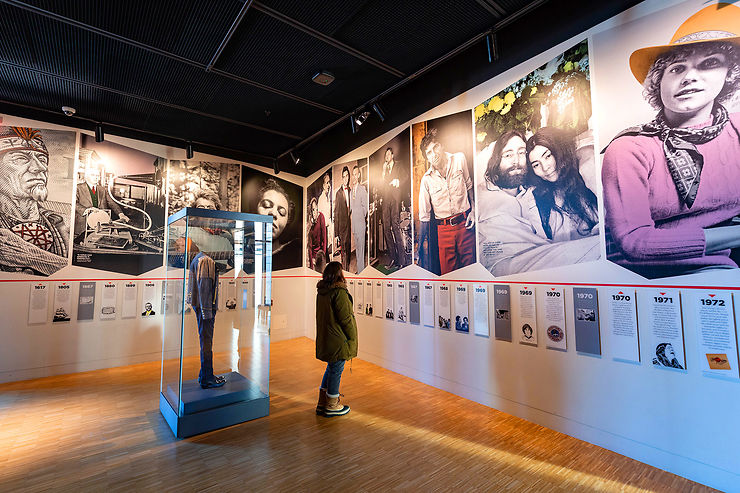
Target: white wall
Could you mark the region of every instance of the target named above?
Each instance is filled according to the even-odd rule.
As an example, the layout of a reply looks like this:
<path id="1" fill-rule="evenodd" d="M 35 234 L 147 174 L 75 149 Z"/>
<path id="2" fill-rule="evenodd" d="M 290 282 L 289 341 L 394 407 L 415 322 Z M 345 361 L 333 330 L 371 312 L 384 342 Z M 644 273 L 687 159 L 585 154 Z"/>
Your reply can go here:
<path id="1" fill-rule="evenodd" d="M 576 353 L 571 284 L 669 286 L 713 286 L 734 291 L 736 318 L 740 299 L 740 272 L 736 270 L 692 275 L 690 280 L 673 278 L 651 282 L 608 262 L 603 243 L 601 261 L 496 279 L 497 284 L 540 283 L 564 286 L 565 292 L 567 352 L 546 349 L 542 329 L 543 310 L 538 302 L 539 346 L 534 347 L 466 334 L 358 315 L 359 357 L 436 387 L 598 445 L 668 471 L 726 491 L 740 491 L 740 379 L 722 379 L 702 374 L 694 305 L 698 291 L 683 287 L 683 317 L 687 370 L 681 371 L 653 368 L 647 345 L 641 342 L 646 338 L 647 288 L 636 287 L 640 320 L 641 364 L 631 364 L 615 360 L 606 327 L 608 316 L 605 288 L 599 288 L 602 356 L 594 356 Z M 623 25 L 682 2 L 656 1 L 643 3 L 591 29 L 417 117 L 335 160 L 335 164 L 368 156 L 404 128 L 418 122 L 472 108 L 587 36 Z M 477 264 L 439 278 L 413 265 L 386 277 L 370 267 L 356 277 L 362 279 L 446 280 L 456 282 L 488 282 L 491 289 L 495 278 Z M 315 338 L 315 279 L 308 279 L 306 291 L 306 337 Z M 694 13 L 707 4 L 694 0 L 685 7 Z M 601 73 L 592 67 L 592 90 Z M 307 179 L 308 184 L 322 174 L 323 168 Z M 606 109 L 594 107 L 594 120 Z M 512 313 L 516 312 L 517 297 L 512 296 Z M 602 137 L 599 149 L 608 144 L 608 137 Z"/>

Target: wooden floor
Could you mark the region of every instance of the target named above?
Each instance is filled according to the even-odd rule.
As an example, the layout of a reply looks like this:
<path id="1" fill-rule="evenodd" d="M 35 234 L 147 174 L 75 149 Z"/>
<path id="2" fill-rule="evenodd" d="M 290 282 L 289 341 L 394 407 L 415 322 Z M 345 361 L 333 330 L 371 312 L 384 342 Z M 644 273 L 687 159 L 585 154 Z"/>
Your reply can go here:
<path id="1" fill-rule="evenodd" d="M 158 410 L 159 364 L 146 364 L 0 385 L 0 491 L 105 491 L 348 491 L 575 491 L 713 491 L 705 487 L 606 450 L 425 385 L 360 360 L 354 360 L 352 374 L 345 370 L 341 388 L 353 410 L 345 417 L 328 419 L 314 415 L 316 389 L 324 366 L 313 358 L 313 342 L 304 337 L 271 345 L 271 416 L 185 440 L 175 440 Z"/>

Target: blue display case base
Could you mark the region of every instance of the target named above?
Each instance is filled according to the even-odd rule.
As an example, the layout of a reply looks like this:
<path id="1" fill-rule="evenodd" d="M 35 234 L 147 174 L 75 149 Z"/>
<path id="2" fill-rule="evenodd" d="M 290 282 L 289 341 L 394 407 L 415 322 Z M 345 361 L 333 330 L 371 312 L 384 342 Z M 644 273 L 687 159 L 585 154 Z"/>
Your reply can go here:
<path id="1" fill-rule="evenodd" d="M 224 375 L 228 381 L 223 387 L 211 389 L 201 389 L 196 380 L 185 381 L 182 385 L 182 399 L 180 403 L 180 416 L 175 412 L 164 393 L 160 393 L 160 411 L 177 438 L 184 438 L 269 415 L 269 396 L 261 392 L 258 386 L 235 371 Z M 169 385 L 166 391 L 172 401 L 177 402 L 176 393 Z"/>

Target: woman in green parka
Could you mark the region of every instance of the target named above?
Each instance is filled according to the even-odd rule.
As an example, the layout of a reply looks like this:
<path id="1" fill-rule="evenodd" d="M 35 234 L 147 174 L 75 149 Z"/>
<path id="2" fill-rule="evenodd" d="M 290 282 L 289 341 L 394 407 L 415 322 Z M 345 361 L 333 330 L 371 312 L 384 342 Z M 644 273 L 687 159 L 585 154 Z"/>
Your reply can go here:
<path id="1" fill-rule="evenodd" d="M 346 281 L 342 272 L 342 263 L 334 261 L 327 264 L 323 272 L 323 279 L 317 283 L 316 312 L 316 358 L 328 363 L 321 383 L 316 413 L 328 417 L 344 415 L 350 411 L 349 406 L 340 404 L 339 385 L 345 362 L 357 356 L 357 328 L 353 308 L 353 300 L 347 289 Z"/>

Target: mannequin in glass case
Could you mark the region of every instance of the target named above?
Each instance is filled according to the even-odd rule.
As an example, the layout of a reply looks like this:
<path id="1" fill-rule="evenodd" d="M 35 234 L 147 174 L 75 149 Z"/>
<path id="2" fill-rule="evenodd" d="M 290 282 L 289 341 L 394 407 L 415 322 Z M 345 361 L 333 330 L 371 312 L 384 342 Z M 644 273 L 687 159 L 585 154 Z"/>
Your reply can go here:
<path id="1" fill-rule="evenodd" d="M 197 253 L 189 265 L 188 288 L 188 294 L 189 302 L 195 313 L 197 321 L 200 343 L 200 355 L 201 367 L 198 380 L 202 389 L 222 387 L 227 381 L 221 376 L 214 376 L 213 369 L 213 357 L 212 348 L 215 318 L 217 308 L 218 286 L 218 270 L 215 262 L 212 258 L 200 251 L 194 243 L 190 241 L 189 252 Z"/>

